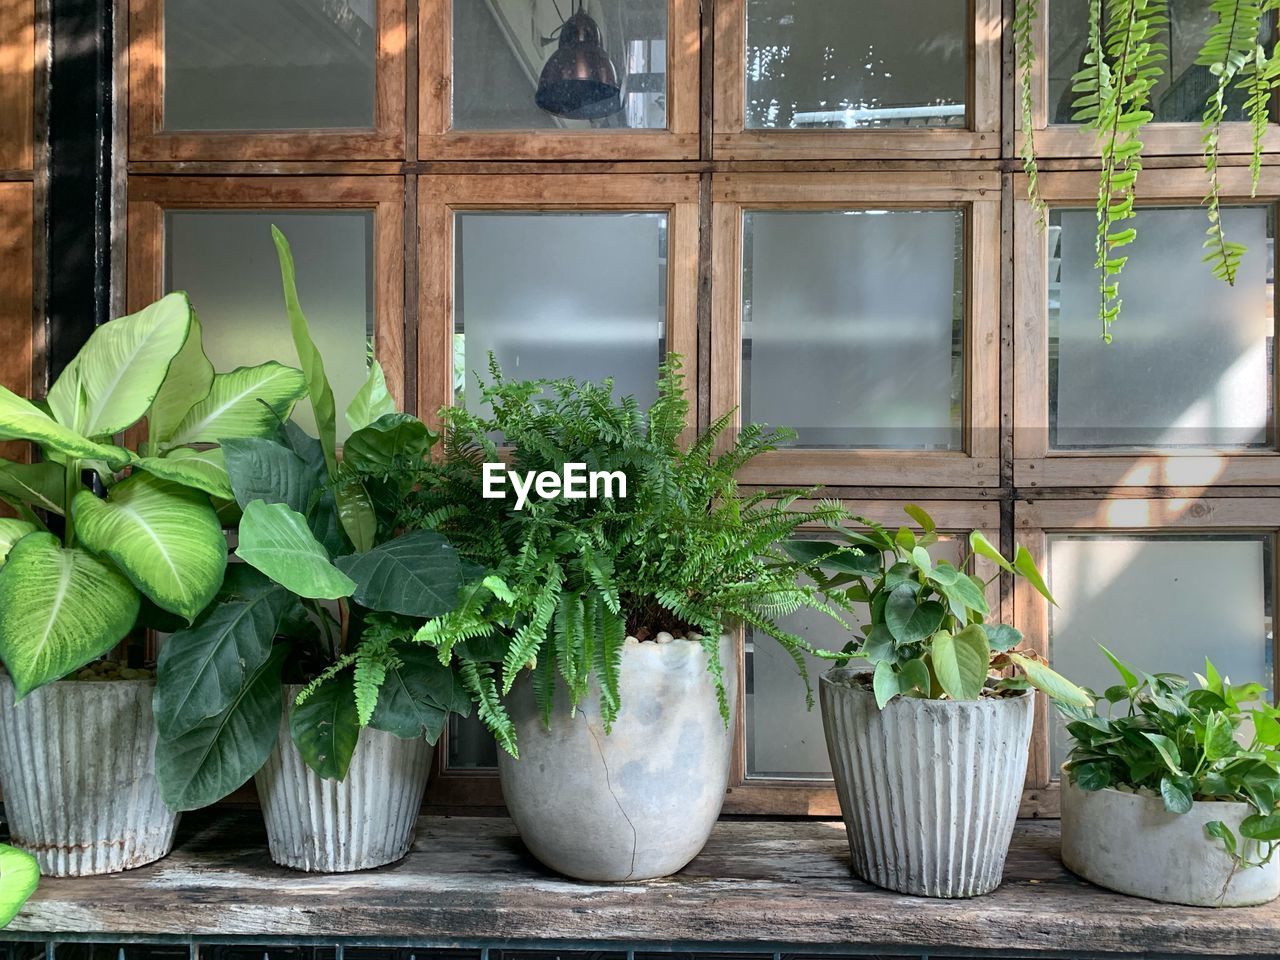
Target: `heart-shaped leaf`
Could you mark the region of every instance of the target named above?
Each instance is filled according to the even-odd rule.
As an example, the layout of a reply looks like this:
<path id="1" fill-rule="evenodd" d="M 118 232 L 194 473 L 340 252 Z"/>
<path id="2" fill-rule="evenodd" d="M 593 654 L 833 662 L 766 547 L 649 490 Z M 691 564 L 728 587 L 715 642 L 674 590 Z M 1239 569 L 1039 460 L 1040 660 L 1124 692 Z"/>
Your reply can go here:
<path id="1" fill-rule="evenodd" d="M 245 508 L 240 525 L 237 555 L 242 559 L 296 595 L 313 599 L 336 599 L 351 596 L 357 585 L 330 562 L 328 553 L 311 532 L 304 517 L 284 504 L 270 504 L 255 499 Z"/>
<path id="2" fill-rule="evenodd" d="M 941 687 L 954 700 L 977 700 L 981 695 L 988 673 L 990 662 L 990 651 L 985 634 L 979 625 L 971 625 L 953 636 L 948 631 L 940 631 L 934 636 L 931 646 L 931 655 L 934 672 Z"/>
<path id="3" fill-rule="evenodd" d="M 456 608 L 460 584 L 458 555 L 450 543 L 439 534 L 432 531 L 412 531 L 362 554 L 353 554 L 339 558 L 335 564 L 358 585 L 353 598 L 363 606 L 373 610 L 426 618 L 439 616 Z"/>
<path id="4" fill-rule="evenodd" d="M 350 435 L 343 445 L 343 459 L 345 464 L 362 473 L 381 474 L 390 472 L 399 464 L 422 461 L 437 439 L 437 435 L 417 418 L 404 413 L 390 413 Z"/>
<path id="5" fill-rule="evenodd" d="M 139 611 L 139 595 L 130 582 L 113 565 L 79 548 L 65 549 L 50 533 L 38 532 L 25 536 L 14 545 L 0 573 L 0 657 L 12 678 L 19 698 L 42 685 L 62 677 L 105 653 L 123 639 L 133 627 Z"/>
<path id="6" fill-rule="evenodd" d="M 918 601 L 917 593 L 911 584 L 905 583 L 891 591 L 885 606 L 884 622 L 899 644 L 917 643 L 932 635 L 940 626 L 946 611 L 942 604 L 932 600 Z"/>
<path id="7" fill-rule="evenodd" d="M 433 744 L 437 741 L 451 712 L 464 716 L 470 715 L 471 700 L 452 668 L 440 664 L 435 651 L 425 645 L 397 645 L 396 654 L 401 666 L 388 667 L 370 726 L 404 739 L 423 737 Z"/>
<path id="8" fill-rule="evenodd" d="M 985 632 L 989 648 L 995 652 L 1003 652 L 1017 647 L 1023 641 L 1023 634 L 1014 627 L 1004 624 L 981 624 L 982 628 Z"/>
<path id="9" fill-rule="evenodd" d="M 290 733 L 305 762 L 320 778 L 339 781 L 345 779 L 360 733 L 352 672 L 344 671 L 319 685 L 303 703 L 292 705 L 289 720 Z"/>
<path id="10" fill-rule="evenodd" d="M 90 550 L 112 559 L 129 578 L 161 608 L 184 617 L 190 623 L 210 603 L 222 582 L 227 558 L 227 542 L 207 495 L 185 486 L 144 473 L 137 473 L 110 488 L 107 499 L 100 499 L 87 491 L 78 492 L 71 506 L 78 536 Z"/>
<path id="11" fill-rule="evenodd" d="M 162 448 L 166 450 L 197 443 L 219 443 L 228 438 L 259 437 L 272 435 L 290 414 L 296 402 L 305 393 L 305 382 L 299 370 L 272 361 L 253 367 L 242 367 L 227 373 L 216 374 L 208 394 L 188 411 L 170 435 L 162 440 Z"/>

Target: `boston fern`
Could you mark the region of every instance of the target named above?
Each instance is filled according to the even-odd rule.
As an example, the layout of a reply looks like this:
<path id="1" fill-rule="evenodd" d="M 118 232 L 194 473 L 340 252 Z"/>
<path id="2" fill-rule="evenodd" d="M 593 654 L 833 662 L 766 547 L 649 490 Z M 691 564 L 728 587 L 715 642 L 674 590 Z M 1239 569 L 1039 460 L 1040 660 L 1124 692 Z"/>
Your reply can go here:
<path id="1" fill-rule="evenodd" d="M 678 356 L 663 363 L 656 402 L 645 413 L 633 397 L 614 400 L 611 382 L 508 381 L 494 360 L 482 396 L 492 416 L 453 407 L 445 412 L 447 458 L 429 469 L 402 522 L 442 531 L 466 559 L 484 569 L 481 579 L 465 587 L 457 609 L 427 623 L 414 638 L 435 647 L 443 664 L 451 656 L 484 721 L 508 753 L 517 754 L 513 725 L 501 701 L 523 670 L 530 669 L 543 719 L 550 719 L 560 682 L 572 708 L 591 695 L 592 681 L 598 683 L 601 713 L 607 730 L 619 714 L 619 668 L 627 636 L 643 640 L 664 631 L 701 642 L 716 682 L 723 717 L 730 717 L 718 652 L 725 630 L 740 622 L 780 640 L 804 674 L 805 641 L 779 627 L 778 619 L 804 606 L 831 612 L 813 587 L 797 583 L 815 565 L 788 557 L 778 545 L 803 525 L 827 522 L 842 514 L 835 504 L 800 509 L 801 491 L 791 490 L 740 498 L 734 474 L 752 458 L 773 448 L 780 435 L 751 425 L 730 441 L 731 416 L 722 417 L 702 436 L 685 443 L 688 410 Z M 482 464 L 500 459 L 495 435 L 510 447 L 512 472 L 562 472 L 566 463 L 583 463 L 589 471 L 621 471 L 627 478 L 626 497 L 535 499 L 517 510 L 510 500 L 482 498 Z"/>

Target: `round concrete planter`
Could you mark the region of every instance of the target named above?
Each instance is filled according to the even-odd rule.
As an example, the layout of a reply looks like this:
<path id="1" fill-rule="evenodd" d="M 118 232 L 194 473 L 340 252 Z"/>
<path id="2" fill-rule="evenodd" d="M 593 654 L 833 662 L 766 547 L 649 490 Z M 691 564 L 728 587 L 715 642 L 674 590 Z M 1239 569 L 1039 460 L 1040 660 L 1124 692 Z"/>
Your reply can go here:
<path id="1" fill-rule="evenodd" d="M 1032 694 L 967 702 L 896 698 L 879 711 L 871 690 L 851 682 L 870 675 L 848 668 L 837 668 L 820 677 L 820 700 L 825 733 L 855 873 L 868 882 L 903 893 L 944 898 L 973 897 L 991 892 L 1000 884 L 1025 776 L 1034 702 Z"/>
<path id="2" fill-rule="evenodd" d="M 170 852 L 178 819 L 162 802 L 153 769 L 156 732 L 152 709 L 154 682 L 133 680 L 91 682 L 61 681 L 41 687 L 16 704 L 12 680 L 0 676 L 0 785 L 14 845 L 34 853 L 44 876 L 71 877 L 119 872 L 156 861 Z"/>
<path id="3" fill-rule="evenodd" d="M 706 655 L 696 642 L 677 640 L 664 644 L 628 641 L 624 649 L 620 674 L 621 711 L 607 736 L 599 716 L 597 687 L 571 717 L 566 690 L 560 686 L 549 729 L 542 723 L 527 673 L 513 689 L 508 705 L 517 732 L 520 761 L 499 751 L 499 771 L 506 804 L 528 849 L 545 865 L 567 876 L 594 881 L 629 881 L 660 877 L 679 871 L 700 852 L 721 810 L 728 778 L 732 736 L 721 717 Z M 730 704 L 736 701 L 737 674 L 732 655 L 733 643 L 725 637 L 719 647 Z"/>
<path id="4" fill-rule="evenodd" d="M 1085 792 L 1064 775 L 1061 782 L 1061 827 L 1063 860 L 1067 868 L 1090 882 L 1122 893 L 1165 902 L 1208 907 L 1236 907 L 1263 904 L 1280 897 L 1280 857 L 1265 866 L 1234 869 L 1221 841 L 1205 835 L 1206 824 L 1220 819 L 1239 836 L 1239 823 L 1254 811 L 1247 803 L 1199 801 L 1184 815 L 1169 813 L 1161 799 L 1112 789 Z M 1256 842 L 1246 841 L 1245 854 L 1256 858 L 1259 852 Z"/>
<path id="5" fill-rule="evenodd" d="M 378 867 L 402 858 L 410 847 L 429 772 L 432 747 L 423 739 L 403 740 L 388 733 L 367 728 L 362 731 L 346 777 L 342 782 L 322 779 L 306 765 L 291 736 L 288 725 L 289 710 L 301 687 L 285 686 L 285 708 L 277 742 L 265 765 L 254 778 L 266 825 L 271 858 L 280 865 L 308 872 L 348 872 Z"/>

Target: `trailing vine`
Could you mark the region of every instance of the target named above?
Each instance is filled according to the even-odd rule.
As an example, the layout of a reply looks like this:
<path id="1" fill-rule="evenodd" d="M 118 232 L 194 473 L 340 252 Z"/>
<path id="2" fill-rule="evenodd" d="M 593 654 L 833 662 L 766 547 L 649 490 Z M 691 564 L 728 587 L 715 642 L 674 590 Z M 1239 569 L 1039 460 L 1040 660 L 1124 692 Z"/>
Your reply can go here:
<path id="1" fill-rule="evenodd" d="M 1027 178 L 1029 199 L 1036 213 L 1037 225 L 1043 230 L 1046 210 L 1039 188 L 1034 134 L 1035 130 L 1034 103 L 1034 67 L 1035 63 L 1034 30 L 1039 14 L 1040 0 L 1017 0 L 1013 23 L 1018 74 L 1022 137 L 1020 147 L 1023 169 Z"/>

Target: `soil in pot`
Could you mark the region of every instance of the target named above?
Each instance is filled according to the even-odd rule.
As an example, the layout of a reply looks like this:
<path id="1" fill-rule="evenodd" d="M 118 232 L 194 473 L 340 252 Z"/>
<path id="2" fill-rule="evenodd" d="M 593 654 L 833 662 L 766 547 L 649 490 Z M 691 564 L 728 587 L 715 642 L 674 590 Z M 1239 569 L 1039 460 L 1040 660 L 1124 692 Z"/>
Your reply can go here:
<path id="1" fill-rule="evenodd" d="M 721 717 L 706 654 L 698 642 L 656 634 L 662 642 L 626 640 L 620 673 L 621 710 L 607 736 L 598 709 L 599 689 L 593 685 L 589 697 L 570 715 L 568 690 L 559 686 L 549 728 L 542 723 L 528 673 L 518 681 L 507 704 L 517 731 L 520 760 L 499 753 L 499 769 L 505 801 L 528 849 L 545 865 L 568 876 L 593 881 L 630 881 L 660 877 L 679 871 L 702 850 L 720 812 L 728 780 L 732 730 Z M 737 671 L 729 638 L 722 638 L 719 648 L 730 705 L 736 702 Z"/>
<path id="2" fill-rule="evenodd" d="M 839 800 L 848 835 L 853 870 L 862 880 L 906 894 L 948 898 L 970 897 L 989 893 L 999 885 L 1015 822 L 1025 776 L 1034 709 L 1033 693 L 966 701 L 934 700 L 896 697 L 879 710 L 870 687 L 870 674 L 851 668 L 835 668 L 820 678 L 819 689 L 823 722 Z"/>
<path id="3" fill-rule="evenodd" d="M 13 684 L 7 676 L 0 677 L 0 780 L 14 845 L 33 852 L 44 876 L 82 876 L 117 872 L 151 863 L 169 853 L 179 817 L 162 802 L 154 772 L 156 729 L 152 711 L 153 681 L 140 679 L 105 680 L 113 670 L 101 667 L 99 682 L 64 680 L 41 687 L 16 704 Z"/>
<path id="4" fill-rule="evenodd" d="M 306 765 L 289 732 L 289 713 L 301 686 L 287 685 L 283 693 L 285 705 L 276 745 L 254 780 L 267 829 L 271 858 L 280 865 L 308 872 L 348 872 L 378 867 L 400 859 L 409 851 L 429 773 L 432 748 L 423 738 L 407 740 L 370 728 L 362 730 L 344 781 L 322 779 Z"/>
<path id="5" fill-rule="evenodd" d="M 1099 791 L 1082 791 L 1064 772 L 1061 789 L 1062 857 L 1067 868 L 1092 883 L 1126 894 L 1164 902 L 1210 907 L 1250 906 L 1266 903 L 1280 896 L 1280 853 L 1266 866 L 1236 868 L 1220 840 L 1206 836 L 1205 824 L 1217 820 L 1225 822 L 1239 838 L 1241 821 L 1255 811 L 1247 803 L 1196 801 L 1186 815 L 1168 812 L 1159 797 L 1107 788 Z M 1245 853 L 1255 859 L 1260 855 L 1256 842 L 1245 841 Z"/>

